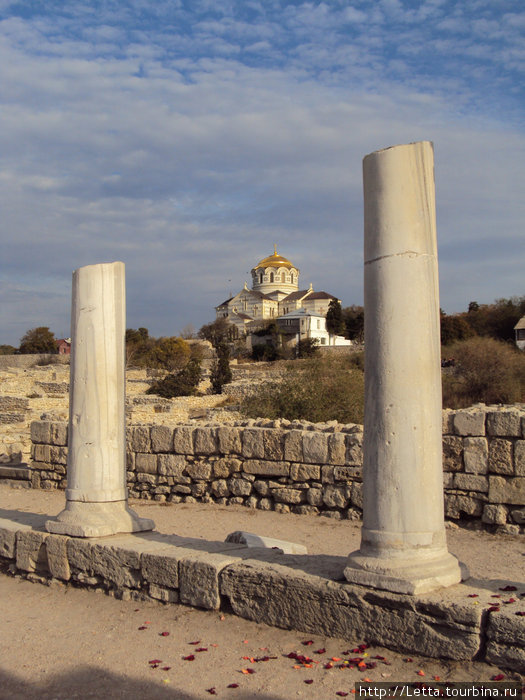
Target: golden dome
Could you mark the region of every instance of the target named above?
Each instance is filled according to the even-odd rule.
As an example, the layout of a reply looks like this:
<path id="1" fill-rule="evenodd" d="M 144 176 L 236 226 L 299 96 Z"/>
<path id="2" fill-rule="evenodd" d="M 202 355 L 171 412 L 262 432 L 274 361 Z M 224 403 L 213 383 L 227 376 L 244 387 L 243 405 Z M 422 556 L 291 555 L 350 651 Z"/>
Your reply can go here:
<path id="1" fill-rule="evenodd" d="M 264 268 L 272 266 L 273 267 L 284 267 L 289 269 L 296 268 L 289 260 L 282 256 L 278 254 L 275 246 L 274 253 L 270 256 L 266 257 L 259 262 L 254 269 Z"/>

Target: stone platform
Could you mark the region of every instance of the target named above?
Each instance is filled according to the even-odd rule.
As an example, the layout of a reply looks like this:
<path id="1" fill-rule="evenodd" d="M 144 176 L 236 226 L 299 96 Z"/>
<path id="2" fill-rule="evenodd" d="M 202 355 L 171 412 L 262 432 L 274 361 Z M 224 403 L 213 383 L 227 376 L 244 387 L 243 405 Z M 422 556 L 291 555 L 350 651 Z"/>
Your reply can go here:
<path id="1" fill-rule="evenodd" d="M 412 596 L 374 590 L 345 582 L 343 573 L 346 557 L 318 555 L 287 555 L 271 549 L 247 547 L 239 544 L 188 538 L 150 532 L 91 539 L 80 539 L 44 532 L 45 515 L 4 510 L 0 525 L 0 561 L 2 569 L 42 583 L 58 580 L 64 583 L 102 589 L 124 599 L 151 598 L 169 604 L 182 604 L 213 610 L 222 610 L 252 620 L 283 628 L 353 640 L 360 639 L 399 651 L 455 660 L 481 660 L 525 674 L 525 615 L 515 614 L 525 610 L 525 584 L 504 580 L 470 579 L 464 583 L 426 595 Z M 502 592 L 508 586 L 516 589 Z"/>

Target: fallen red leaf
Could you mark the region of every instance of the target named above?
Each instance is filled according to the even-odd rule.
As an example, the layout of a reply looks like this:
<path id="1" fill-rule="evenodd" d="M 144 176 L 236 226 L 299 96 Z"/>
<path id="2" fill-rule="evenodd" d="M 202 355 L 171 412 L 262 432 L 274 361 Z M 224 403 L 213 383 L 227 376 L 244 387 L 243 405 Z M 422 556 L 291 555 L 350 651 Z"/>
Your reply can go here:
<path id="1" fill-rule="evenodd" d="M 165 637 L 170 635 L 170 632 L 166 631 L 159 633 L 159 636 L 161 636 Z"/>
<path id="2" fill-rule="evenodd" d="M 417 673 L 417 675 L 421 676 L 425 676 L 426 675 L 424 671 L 422 670 L 418 670 Z"/>
<path id="3" fill-rule="evenodd" d="M 236 683 L 232 683 L 228 685 L 227 688 L 238 688 L 239 686 L 240 685 Z"/>
<path id="4" fill-rule="evenodd" d="M 494 681 L 500 681 L 504 679 L 505 677 L 505 675 L 500 673 L 491 677 L 491 680 Z"/>
<path id="5" fill-rule="evenodd" d="M 308 646 L 312 645 L 315 642 L 312 640 L 307 640 L 302 642 L 303 645 Z"/>
<path id="6" fill-rule="evenodd" d="M 254 669 L 250 668 L 245 668 L 247 669 L 242 669 L 241 673 L 246 674 L 252 675 L 250 674 L 255 674 L 256 672 Z"/>
<path id="7" fill-rule="evenodd" d="M 333 668 L 333 663 L 331 662 L 329 662 L 324 665 L 324 669 L 329 669 Z"/>
<path id="8" fill-rule="evenodd" d="M 479 597 L 479 594 L 469 594 L 468 597 L 471 598 L 475 598 Z"/>
<path id="9" fill-rule="evenodd" d="M 517 591 L 517 587 L 512 585 L 508 585 L 506 586 L 498 589 L 501 591 L 508 592 L 513 591 Z"/>
<path id="10" fill-rule="evenodd" d="M 514 613 L 518 616 L 525 616 L 525 611 L 517 611 L 519 612 Z"/>
<path id="11" fill-rule="evenodd" d="M 441 676 L 434 675 L 433 678 L 433 680 L 439 682 L 441 680 L 440 677 Z"/>
<path id="12" fill-rule="evenodd" d="M 327 651 L 326 650 L 325 648 L 322 648 L 320 649 L 317 650 L 313 652 L 315 653 L 318 654 L 323 654 Z"/>
<path id="13" fill-rule="evenodd" d="M 491 596 L 491 597 L 496 598 L 501 598 L 501 595 L 499 594 L 494 594 L 492 595 Z"/>
<path id="14" fill-rule="evenodd" d="M 490 612 L 493 612 L 500 611 L 500 607 L 495 605 L 488 608 L 489 613 Z"/>
<path id="15" fill-rule="evenodd" d="M 208 650 L 208 648 L 206 648 L 200 647 L 202 648 L 198 648 L 194 651 L 197 653 L 198 652 L 207 652 Z"/>
<path id="16" fill-rule="evenodd" d="M 162 661 L 158 659 L 154 659 L 147 662 L 150 664 L 158 664 L 162 663 Z"/>
<path id="17" fill-rule="evenodd" d="M 309 685 L 313 683 L 315 681 L 312 679 L 306 679 L 305 678 L 304 683 Z"/>
<path id="18" fill-rule="evenodd" d="M 341 661 L 341 658 L 337 657 L 333 656 L 335 657 L 331 657 L 331 660 L 335 662 L 337 662 Z"/>
<path id="19" fill-rule="evenodd" d="M 166 667 L 163 667 L 160 669 L 164 671 L 168 671 L 172 668 L 169 666 L 164 666 Z"/>
<path id="20" fill-rule="evenodd" d="M 344 697 L 348 696 L 348 692 L 342 691 L 337 691 L 335 694 L 340 697 Z"/>
<path id="21" fill-rule="evenodd" d="M 504 601 L 503 600 L 504 604 L 510 604 L 516 602 L 516 599 L 512 598 L 508 599 L 510 600 Z"/>
<path id="22" fill-rule="evenodd" d="M 141 626 L 137 629 L 140 630 L 142 630 L 149 629 L 145 626 Z"/>
<path id="23" fill-rule="evenodd" d="M 385 657 L 378 655 L 373 656 L 375 657 L 371 657 L 377 660 L 385 661 Z"/>
<path id="24" fill-rule="evenodd" d="M 196 658 L 195 657 L 192 653 L 191 655 L 181 657 L 184 658 L 182 659 L 188 661 L 192 661 Z"/>
<path id="25" fill-rule="evenodd" d="M 212 695 L 217 695 L 215 687 L 211 687 L 213 688 L 206 689 L 206 693 L 207 692 Z"/>
<path id="26" fill-rule="evenodd" d="M 404 659 L 404 662 L 408 663 L 412 663 L 413 661 L 413 659 L 409 657 Z"/>
<path id="27" fill-rule="evenodd" d="M 202 642 L 199 640 L 197 641 L 190 642 L 187 644 L 192 645 L 196 646 Z"/>

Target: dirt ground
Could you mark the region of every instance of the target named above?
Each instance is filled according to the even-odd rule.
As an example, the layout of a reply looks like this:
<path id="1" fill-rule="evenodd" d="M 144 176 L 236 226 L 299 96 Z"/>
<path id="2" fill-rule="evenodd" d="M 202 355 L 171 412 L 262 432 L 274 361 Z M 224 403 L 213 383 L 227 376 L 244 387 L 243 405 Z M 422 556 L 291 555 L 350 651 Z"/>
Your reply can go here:
<path id="1" fill-rule="evenodd" d="M 101 697 L 188 700 L 213 696 L 243 700 L 256 697 L 265 700 L 283 700 L 296 697 L 314 700 L 350 696 L 355 682 L 364 679 L 393 682 L 432 680 L 435 675 L 442 681 L 486 681 L 502 672 L 506 681 L 521 677 L 482 663 L 431 660 L 375 647 L 352 652 L 364 639 L 333 639 L 273 628 L 219 613 L 197 610 L 180 605 L 165 606 L 155 603 L 125 602 L 97 593 L 57 584 L 49 587 L 4 575 L 0 577 L 0 698 L 59 699 Z M 323 553 L 344 556 L 359 545 L 359 523 L 309 516 L 284 515 L 235 507 L 192 504 L 169 505 L 133 502 L 133 507 L 143 516 L 154 518 L 158 531 L 213 540 L 224 539 L 228 533 L 239 529 L 305 544 L 310 554 Z M 449 549 L 468 565 L 474 577 L 514 580 L 525 584 L 525 543 L 522 537 L 495 535 L 453 527 L 448 529 Z M 54 516 L 64 507 L 64 493 L 14 489 L 0 485 L 0 511 L 42 513 Z M 370 668 L 338 669 L 344 659 L 360 656 Z M 293 652 L 313 658 L 313 663 L 306 666 L 287 656 Z"/>

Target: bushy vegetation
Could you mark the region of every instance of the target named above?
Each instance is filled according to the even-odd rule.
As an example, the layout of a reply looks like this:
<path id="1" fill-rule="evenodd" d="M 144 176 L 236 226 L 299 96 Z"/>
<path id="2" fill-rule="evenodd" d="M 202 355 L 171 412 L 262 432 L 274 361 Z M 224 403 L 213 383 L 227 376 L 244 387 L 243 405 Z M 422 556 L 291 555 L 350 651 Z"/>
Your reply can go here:
<path id="1" fill-rule="evenodd" d="M 196 394 L 198 385 L 201 379 L 201 360 L 197 357 L 192 357 L 184 367 L 176 372 L 169 374 L 165 377 L 156 381 L 152 385 L 146 392 L 146 394 L 154 394 L 166 398 L 171 398 L 181 396 L 190 396 Z"/>
<path id="2" fill-rule="evenodd" d="M 230 360 L 231 354 L 230 345 L 237 337 L 237 330 L 233 325 L 228 323 L 225 319 L 221 318 L 213 322 L 202 326 L 199 332 L 199 336 L 209 341 L 215 350 L 216 356 L 211 369 L 211 387 L 214 394 L 222 394 L 222 387 L 226 384 L 232 382 L 232 374 L 230 366 Z"/>
<path id="3" fill-rule="evenodd" d="M 176 372 L 184 367 L 190 359 L 191 351 L 189 344 L 180 337 L 165 337 L 155 338 L 150 336 L 147 328 L 136 329 L 127 329 L 125 337 L 126 343 L 126 358 L 128 366 L 143 367 L 166 370 L 170 372 Z"/>
<path id="4" fill-rule="evenodd" d="M 285 418 L 290 420 L 301 419 L 317 422 L 336 420 L 341 423 L 362 423 L 364 407 L 364 384 L 362 371 L 352 368 L 348 356 L 326 357 L 323 356 L 287 363 L 285 377 L 279 382 L 269 382 L 243 401 L 240 409 L 249 417 Z"/>
<path id="5" fill-rule="evenodd" d="M 499 403 L 513 403 L 525 401 L 525 354 L 510 344 L 490 338 L 474 337 L 447 346 L 445 350 L 448 357 L 454 358 L 454 366 L 450 372 L 443 373 L 443 406 L 450 408 L 463 408 L 479 402 L 490 404 Z"/>
<path id="6" fill-rule="evenodd" d="M 19 351 L 22 354 L 36 354 L 45 353 L 54 354 L 58 352 L 58 348 L 54 334 L 48 327 L 37 327 L 26 332 L 21 341 Z"/>
<path id="7" fill-rule="evenodd" d="M 475 301 L 469 302 L 468 311 L 450 315 L 441 312 L 441 342 L 445 345 L 458 340 L 464 340 L 476 335 L 510 342 L 514 342 L 514 327 L 518 321 L 525 313 L 525 297 L 500 298 L 491 304 L 479 304 Z"/>

